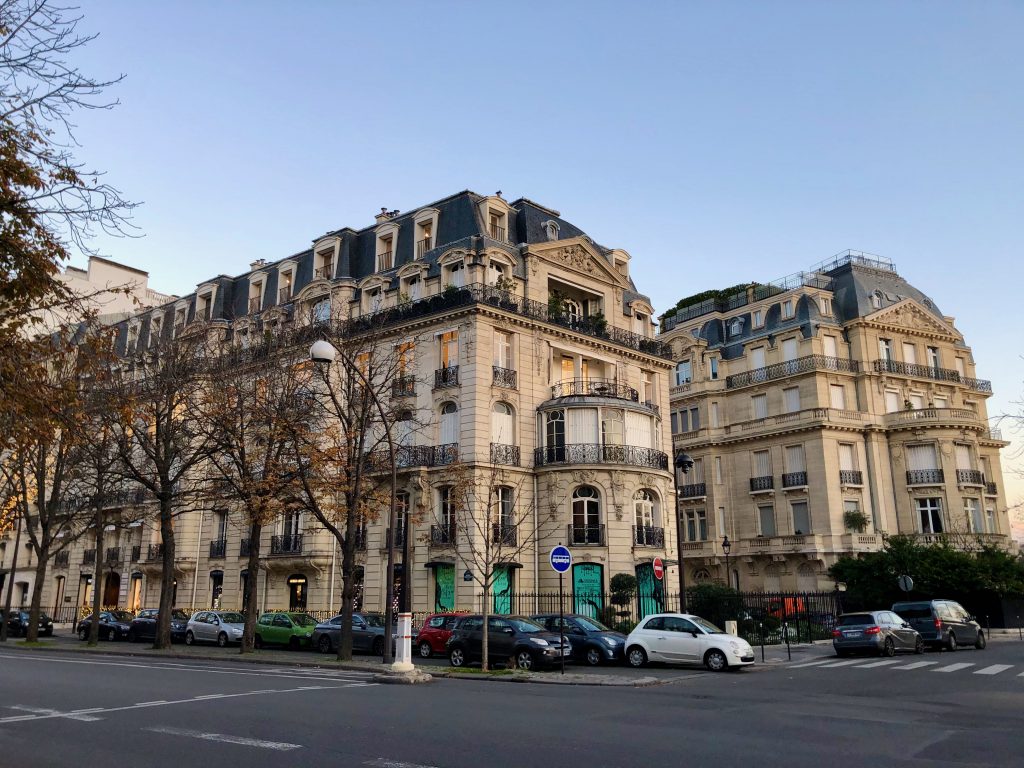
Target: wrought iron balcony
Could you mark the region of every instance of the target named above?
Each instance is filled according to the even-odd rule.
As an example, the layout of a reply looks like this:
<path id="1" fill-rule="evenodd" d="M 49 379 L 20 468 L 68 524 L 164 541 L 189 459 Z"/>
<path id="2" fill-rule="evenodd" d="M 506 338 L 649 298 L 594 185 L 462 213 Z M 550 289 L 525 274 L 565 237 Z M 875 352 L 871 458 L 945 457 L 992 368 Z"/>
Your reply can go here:
<path id="1" fill-rule="evenodd" d="M 330 280 L 333 276 L 333 262 L 325 262 L 323 266 L 315 269 L 314 274 L 314 279 L 321 279 Z"/>
<path id="2" fill-rule="evenodd" d="M 83 561 L 82 561 L 84 565 L 90 565 L 96 563 L 96 550 L 93 548 L 84 550 L 83 557 Z"/>
<path id="3" fill-rule="evenodd" d="M 876 372 L 888 373 L 916 378 L 921 378 L 962 384 L 975 391 L 988 393 L 992 392 L 991 382 L 963 376 L 957 370 L 908 363 L 891 360 L 875 360 L 873 364 Z"/>
<path id="4" fill-rule="evenodd" d="M 251 314 L 260 313 L 262 306 L 262 297 L 258 296 L 250 297 L 248 301 L 248 312 Z"/>
<path id="5" fill-rule="evenodd" d="M 278 304 L 286 304 L 290 302 L 292 298 L 292 290 L 291 286 L 284 286 L 279 289 L 278 294 Z"/>
<path id="6" fill-rule="evenodd" d="M 800 472 L 784 473 L 782 476 L 782 487 L 785 488 L 800 487 L 807 486 L 807 471 Z"/>
<path id="7" fill-rule="evenodd" d="M 956 477 L 958 485 L 974 485 L 983 486 L 985 483 L 984 475 L 981 471 L 968 469 L 956 469 Z"/>
<path id="8" fill-rule="evenodd" d="M 863 485 L 863 475 L 862 471 L 856 470 L 840 470 L 839 475 L 840 484 L 855 486 Z"/>
<path id="9" fill-rule="evenodd" d="M 105 562 L 109 564 L 121 563 L 121 547 L 107 547 L 105 553 Z"/>
<path id="10" fill-rule="evenodd" d="M 732 375 L 726 377 L 726 388 L 729 389 L 747 386 L 814 371 L 831 371 L 857 373 L 861 370 L 858 361 L 821 355 L 810 355 L 803 357 Z"/>
<path id="11" fill-rule="evenodd" d="M 906 481 L 908 485 L 938 485 L 944 483 L 944 474 L 942 469 L 927 469 L 925 470 L 908 470 L 906 473 Z"/>
<path id="12" fill-rule="evenodd" d="M 614 380 L 588 378 L 563 380 L 551 386 L 551 399 L 570 396 L 590 396 L 605 397 L 639 402 L 639 392 L 634 388 L 621 384 Z"/>
<path id="13" fill-rule="evenodd" d="M 517 389 L 517 371 L 513 369 L 509 369 L 496 366 L 492 366 L 492 385 L 504 388 L 513 389 Z"/>
<path id="14" fill-rule="evenodd" d="M 771 474 L 767 476 L 763 476 L 750 478 L 749 484 L 751 492 L 755 492 L 772 490 L 774 487 L 774 478 Z"/>
<path id="15" fill-rule="evenodd" d="M 147 559 L 149 561 L 153 561 L 162 559 L 164 551 L 164 545 L 162 544 L 152 544 L 148 546 Z"/>
<path id="16" fill-rule="evenodd" d="M 490 460 L 492 464 L 511 466 L 520 466 L 520 446 L 514 445 L 490 443 Z"/>
<path id="17" fill-rule="evenodd" d="M 209 544 L 209 558 L 224 558 L 226 553 L 226 548 L 227 540 L 222 538 L 220 539 L 212 540 Z"/>
<path id="18" fill-rule="evenodd" d="M 706 496 L 706 483 L 693 483 L 680 486 L 679 494 L 681 498 L 694 498 Z"/>
<path id="19" fill-rule="evenodd" d="M 419 467 L 444 466 L 457 461 L 459 456 L 459 449 L 458 442 L 436 446 L 413 446 L 401 445 L 395 446 L 395 461 L 396 467 L 399 471 L 410 468 Z M 383 472 L 390 471 L 390 453 L 388 448 L 379 448 L 368 454 L 368 470 L 374 472 Z"/>
<path id="20" fill-rule="evenodd" d="M 422 258 L 424 254 L 431 250 L 432 246 L 432 242 L 431 238 L 427 237 L 416 242 L 415 247 L 415 258 Z"/>
<path id="21" fill-rule="evenodd" d="M 633 542 L 635 546 L 660 548 L 664 547 L 664 529 L 660 527 L 642 526 L 633 526 Z"/>
<path id="22" fill-rule="evenodd" d="M 492 523 L 492 543 L 496 545 L 513 547 L 517 545 L 517 526 L 514 524 L 508 524 Z"/>
<path id="23" fill-rule="evenodd" d="M 240 546 L 239 557 L 249 557 L 251 548 L 250 545 L 250 538 L 247 537 L 240 540 Z"/>
<path id="24" fill-rule="evenodd" d="M 131 549 L 131 563 L 137 563 L 141 558 L 141 545 L 134 545 Z"/>
<path id="25" fill-rule="evenodd" d="M 301 554 L 303 549 L 303 534 L 290 534 L 286 535 L 276 535 L 271 537 L 271 555 L 290 555 Z"/>
<path id="26" fill-rule="evenodd" d="M 435 370 L 434 383 L 434 389 L 459 386 L 459 365 L 454 365 Z"/>
<path id="27" fill-rule="evenodd" d="M 489 235 L 491 238 L 500 242 L 507 242 L 506 229 L 492 224 L 489 229 Z"/>
<path id="28" fill-rule="evenodd" d="M 392 383 L 392 395 L 395 397 L 404 397 L 415 396 L 415 386 L 416 382 L 415 375 L 402 375 L 395 378 Z"/>
<path id="29" fill-rule="evenodd" d="M 69 565 L 70 553 L 67 549 L 62 551 L 57 552 L 54 557 L 54 567 L 65 567 Z"/>
<path id="30" fill-rule="evenodd" d="M 991 496 L 997 495 L 997 484 L 993 482 L 985 482 L 985 494 Z"/>
<path id="31" fill-rule="evenodd" d="M 440 525 L 431 525 L 430 530 L 430 544 L 435 545 L 444 546 L 456 544 L 456 527 L 454 523 Z"/>
<path id="32" fill-rule="evenodd" d="M 666 453 L 648 448 L 632 446 L 593 444 L 568 444 L 563 446 L 553 446 L 535 449 L 535 465 L 610 464 L 620 464 L 668 470 L 668 457 Z"/>
<path id="33" fill-rule="evenodd" d="M 577 546 L 592 545 L 603 546 L 605 542 L 605 527 L 603 524 L 597 525 L 579 525 L 569 524 L 567 533 L 568 543 L 571 546 Z"/>

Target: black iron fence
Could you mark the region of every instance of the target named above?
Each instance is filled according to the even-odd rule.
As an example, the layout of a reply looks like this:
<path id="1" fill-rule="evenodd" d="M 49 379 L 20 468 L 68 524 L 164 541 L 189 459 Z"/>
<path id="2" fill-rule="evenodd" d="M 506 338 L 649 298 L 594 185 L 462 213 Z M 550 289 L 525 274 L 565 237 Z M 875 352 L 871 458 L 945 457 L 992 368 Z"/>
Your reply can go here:
<path id="1" fill-rule="evenodd" d="M 536 448 L 534 456 L 536 466 L 559 464 L 606 464 L 611 463 L 645 467 L 664 470 L 668 468 L 668 457 L 666 453 L 645 447 L 607 444 L 567 444 Z"/>

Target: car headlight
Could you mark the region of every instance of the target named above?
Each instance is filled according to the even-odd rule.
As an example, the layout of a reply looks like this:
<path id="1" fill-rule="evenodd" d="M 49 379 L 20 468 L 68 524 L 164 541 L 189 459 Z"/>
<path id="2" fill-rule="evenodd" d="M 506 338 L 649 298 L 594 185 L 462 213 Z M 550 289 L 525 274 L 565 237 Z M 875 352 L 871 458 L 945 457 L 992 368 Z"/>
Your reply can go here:
<path id="1" fill-rule="evenodd" d="M 546 640 L 539 638 L 530 638 L 530 641 L 540 646 L 546 647 L 550 644 Z"/>
<path id="2" fill-rule="evenodd" d="M 602 636 L 601 640 L 610 647 L 616 647 L 623 642 L 615 638 L 606 636 Z"/>

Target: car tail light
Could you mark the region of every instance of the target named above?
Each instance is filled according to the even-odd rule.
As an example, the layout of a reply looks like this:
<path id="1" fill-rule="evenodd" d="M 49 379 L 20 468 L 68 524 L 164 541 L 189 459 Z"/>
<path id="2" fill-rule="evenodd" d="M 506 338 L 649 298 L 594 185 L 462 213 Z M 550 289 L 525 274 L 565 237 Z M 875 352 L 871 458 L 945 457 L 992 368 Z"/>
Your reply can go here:
<path id="1" fill-rule="evenodd" d="M 934 625 L 936 630 L 941 630 L 942 626 L 942 621 L 940 618 L 936 617 L 934 620 Z"/>
<path id="2" fill-rule="evenodd" d="M 842 636 L 842 634 L 841 630 L 837 629 L 833 629 L 832 631 L 832 635 L 835 639 Z"/>
<path id="3" fill-rule="evenodd" d="M 878 634 L 882 631 L 879 626 L 871 626 L 864 629 L 864 633 L 868 635 L 873 635 Z"/>

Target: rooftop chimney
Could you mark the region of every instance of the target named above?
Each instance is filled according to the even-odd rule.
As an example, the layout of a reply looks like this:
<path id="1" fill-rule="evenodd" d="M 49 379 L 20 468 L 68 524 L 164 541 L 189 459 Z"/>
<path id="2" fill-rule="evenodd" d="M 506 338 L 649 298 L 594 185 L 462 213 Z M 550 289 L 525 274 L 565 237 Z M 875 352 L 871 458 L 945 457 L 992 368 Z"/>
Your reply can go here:
<path id="1" fill-rule="evenodd" d="M 250 267 L 253 271 L 261 268 L 267 265 L 267 261 L 261 258 L 251 262 Z"/>

